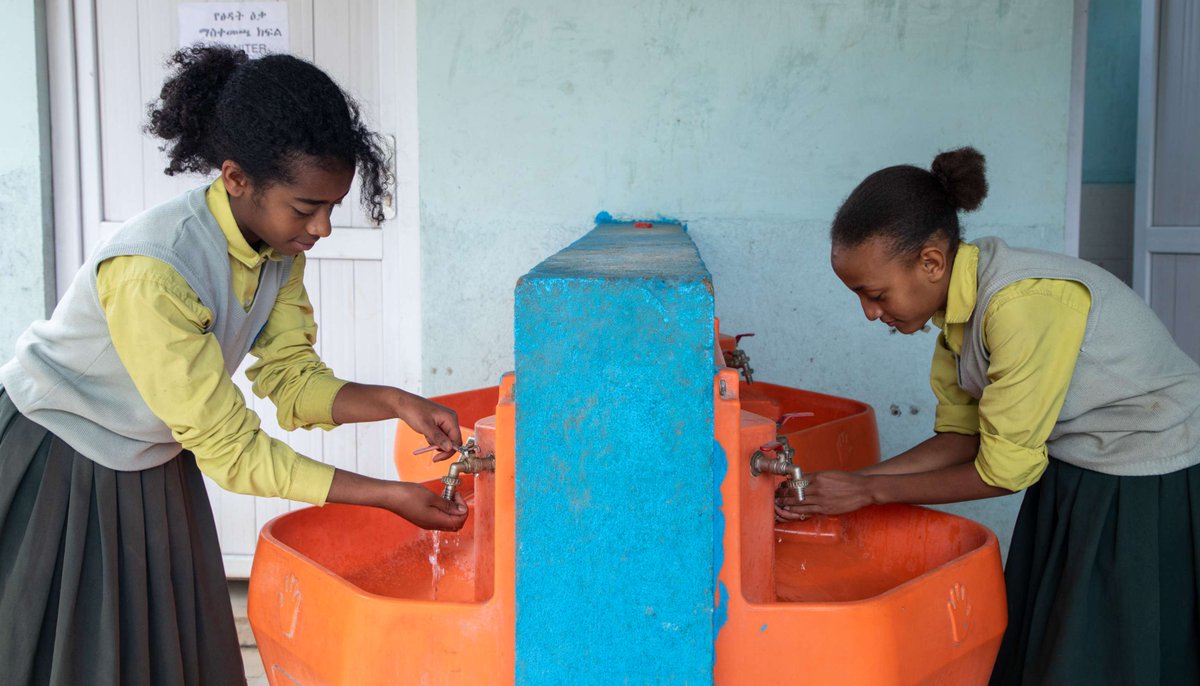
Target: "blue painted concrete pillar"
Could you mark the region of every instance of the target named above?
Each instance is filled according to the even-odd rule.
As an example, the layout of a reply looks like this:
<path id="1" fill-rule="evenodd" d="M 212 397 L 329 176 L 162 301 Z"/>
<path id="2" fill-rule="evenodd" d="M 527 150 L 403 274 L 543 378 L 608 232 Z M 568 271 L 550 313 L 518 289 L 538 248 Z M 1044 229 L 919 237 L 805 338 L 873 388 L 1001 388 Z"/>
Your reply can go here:
<path id="1" fill-rule="evenodd" d="M 650 226 L 604 223 L 518 280 L 515 296 L 516 434 L 516 614 L 515 659 L 517 684 L 712 683 L 714 574 L 713 326 L 714 306 L 711 278 L 687 232 L 677 223 L 656 223 Z"/>

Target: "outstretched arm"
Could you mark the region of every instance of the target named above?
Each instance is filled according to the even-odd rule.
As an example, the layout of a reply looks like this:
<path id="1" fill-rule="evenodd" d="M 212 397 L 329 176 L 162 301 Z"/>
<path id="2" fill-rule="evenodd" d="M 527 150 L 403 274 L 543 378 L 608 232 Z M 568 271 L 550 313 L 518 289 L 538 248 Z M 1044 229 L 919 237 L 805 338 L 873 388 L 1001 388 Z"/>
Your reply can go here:
<path id="1" fill-rule="evenodd" d="M 933 504 L 981 499 L 1011 494 L 1010 490 L 985 484 L 972 461 L 918 473 L 870 475 L 833 471 L 815 473 L 807 490 L 804 501 L 798 501 L 793 493 L 781 489 L 776 501 L 776 515 L 783 520 L 795 520 L 805 516 L 817 514 L 832 515 L 855 511 L 868 505 L 894 503 Z"/>
<path id="2" fill-rule="evenodd" d="M 897 475 L 932 471 L 972 461 L 977 455 L 980 442 L 978 434 L 972 435 L 953 433 L 939 433 L 914 447 L 888 460 L 857 470 L 858 475 Z"/>

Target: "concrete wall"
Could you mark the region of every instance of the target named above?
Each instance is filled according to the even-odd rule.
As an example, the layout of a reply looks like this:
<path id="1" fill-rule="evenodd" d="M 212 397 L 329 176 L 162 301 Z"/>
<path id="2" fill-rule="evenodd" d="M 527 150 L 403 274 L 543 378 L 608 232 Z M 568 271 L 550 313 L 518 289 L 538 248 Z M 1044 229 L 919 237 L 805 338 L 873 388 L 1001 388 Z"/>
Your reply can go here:
<path id="1" fill-rule="evenodd" d="M 0 99 L 0 129 L 6 133 L 0 140 L 0 365 L 12 356 L 14 341 L 29 323 L 46 316 L 54 302 L 53 228 L 51 218 L 49 120 L 43 3 L 32 0 L 5 3 L 5 21 L 0 26 L 0 62 L 5 66 L 4 97 Z"/>
<path id="2" fill-rule="evenodd" d="M 1131 283 L 1134 193 L 1141 10 L 1140 0 L 1089 0 L 1085 93 L 1080 235 L 1080 256 L 1108 269 L 1127 283 Z"/>
<path id="3" fill-rule="evenodd" d="M 998 234 L 1019 245 L 1062 248 L 1071 33 L 1071 3 L 982 0 L 940 7 L 908 0 L 860 0 L 834 4 L 693 0 L 588 4 L 535 0 L 509 2 L 419 0 L 418 31 L 425 390 L 434 393 L 496 383 L 500 372 L 513 368 L 512 291 L 517 277 L 585 232 L 601 209 L 622 217 L 674 216 L 686 221 L 714 278 L 718 312 L 729 332 L 756 331 L 746 346 L 762 379 L 864 399 L 878 409 L 885 454 L 895 453 L 928 435 L 933 401 L 925 379 L 933 334 L 902 337 L 868 323 L 828 268 L 828 223 L 841 200 L 866 173 L 895 162 L 927 164 L 937 150 L 970 143 L 988 155 L 993 192 L 981 211 L 966 220 L 968 235 Z M 22 0 L 9 10 L 0 51 L 8 67 L 0 120 L 10 133 L 0 145 L 0 357 L 8 357 L 15 334 L 45 313 L 53 294 L 43 32 L 37 28 L 41 4 Z M 1009 500 L 957 506 L 1005 533 L 1016 504 Z"/>
<path id="4" fill-rule="evenodd" d="M 979 212 L 966 218 L 967 235 L 997 234 L 1018 245 L 1062 249 L 1072 22 L 1071 3 L 988 0 L 947 5 L 901 0 L 833 3 L 676 0 L 591 3 L 420 0 L 418 5 L 419 81 L 425 390 L 434 393 L 493 383 L 512 365 L 512 289 L 518 276 L 586 231 L 599 210 L 621 217 L 673 216 L 686 222 L 714 279 L 718 313 L 727 332 L 757 332 L 745 345 L 761 379 L 863 399 L 878 409 L 884 454 L 891 455 L 930 435 L 934 401 L 926 381 L 934 334 L 889 335 L 884 326 L 870 323 L 828 267 L 828 225 L 839 203 L 866 174 L 895 162 L 927 165 L 938 150 L 971 143 L 988 155 L 992 194 Z M 1018 497 L 951 507 L 992 525 L 1007 540 Z"/>

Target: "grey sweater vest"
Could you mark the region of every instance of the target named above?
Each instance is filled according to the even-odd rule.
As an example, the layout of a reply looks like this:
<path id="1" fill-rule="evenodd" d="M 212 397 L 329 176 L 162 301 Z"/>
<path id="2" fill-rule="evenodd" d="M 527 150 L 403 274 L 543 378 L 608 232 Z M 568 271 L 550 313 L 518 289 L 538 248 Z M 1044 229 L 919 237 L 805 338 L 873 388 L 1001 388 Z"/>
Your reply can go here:
<path id="1" fill-rule="evenodd" d="M 989 351 L 984 347 L 982 316 L 995 293 L 1017 280 L 1038 278 L 1078 281 L 1090 291 L 1091 303 L 1085 333 L 1063 407 L 1046 445 L 1051 456 L 1067 463 L 1106 474 L 1125 476 L 1164 474 L 1200 463 L 1200 366 L 1180 350 L 1157 316 L 1135 293 L 1108 272 L 1094 264 L 1055 253 L 1009 247 L 1001 239 L 988 237 L 975 242 L 979 249 L 977 302 L 964 331 L 963 349 L 958 361 L 959 385 L 978 400 L 988 383 Z"/>
<path id="2" fill-rule="evenodd" d="M 78 273 L 49 320 L 35 322 L 17 340 L 15 357 L 0 369 L 0 382 L 22 414 L 60 437 L 73 448 L 101 465 L 120 471 L 144 470 L 167 462 L 182 450 L 165 424 L 150 411 L 114 349 L 96 289 L 97 268 L 102 261 L 119 255 L 146 255 L 173 266 L 214 316 L 209 331 L 219 341 L 227 373 L 233 375 L 268 319 L 279 291 L 290 273 L 292 258 L 264 263 L 252 308 L 246 313 L 233 291 L 226 238 L 205 202 L 206 185 L 132 218 L 90 257 Z"/>

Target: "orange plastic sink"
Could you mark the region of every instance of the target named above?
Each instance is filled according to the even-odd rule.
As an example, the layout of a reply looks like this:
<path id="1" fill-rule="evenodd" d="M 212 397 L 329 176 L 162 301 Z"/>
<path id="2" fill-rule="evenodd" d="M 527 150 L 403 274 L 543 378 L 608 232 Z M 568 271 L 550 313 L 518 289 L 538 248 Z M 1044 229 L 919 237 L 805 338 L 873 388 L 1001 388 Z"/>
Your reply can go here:
<path id="1" fill-rule="evenodd" d="M 883 686 L 950 684 L 959 685 L 986 684 L 1007 619 L 998 541 L 986 527 L 959 517 L 907 504 L 867 508 L 851 514 L 775 525 L 772 494 L 781 477 L 752 476 L 748 466 L 753 451 L 776 436 L 777 426 L 772 420 L 741 409 L 733 370 L 720 370 L 727 393 L 714 392 L 715 432 L 727 460 L 727 471 L 721 487 L 725 528 L 717 606 L 720 629 L 714 675 L 716 684 L 795 683 Z M 820 446 L 807 453 L 799 448 L 795 460 L 807 470 Z"/>
<path id="2" fill-rule="evenodd" d="M 714 427 L 727 469 L 721 487 L 723 524 L 717 609 L 715 684 L 799 683 L 880 686 L 986 683 L 1006 621 L 1003 581 L 996 536 L 978 523 L 924 508 L 899 505 L 868 508 L 855 513 L 776 525 L 771 497 L 780 477 L 750 475 L 749 462 L 754 450 L 778 436 L 775 420 L 742 409 L 735 372 L 723 368 L 714 381 Z M 495 451 L 497 472 L 464 479 L 461 490 L 472 508 L 465 527 L 459 533 L 427 533 L 384 510 L 336 505 L 294 511 L 270 521 L 261 533 L 250 584 L 249 615 L 271 684 L 510 684 L 513 680 L 515 522 L 512 375 L 499 387 L 439 398 L 467 419 L 483 410 L 454 402 L 481 403 L 490 395 L 496 417 L 479 419 L 472 429 L 484 453 Z M 818 413 L 809 421 L 786 425 L 799 464 L 808 472 L 834 459 L 851 468 L 879 459 L 871 408 L 840 398 L 762 384 Z M 397 462 L 407 466 L 417 459 L 397 435 Z M 448 462 L 428 471 L 432 478 L 445 474 Z M 426 485 L 440 491 L 439 480 Z"/>
<path id="3" fill-rule="evenodd" d="M 500 404 L 492 403 L 493 416 L 476 423 L 473 432 L 482 451 L 496 454 L 497 472 L 465 477 L 459 489 L 471 508 L 464 528 L 457 532 L 426 532 L 387 510 L 340 505 L 301 509 L 270 520 L 260 534 L 249 588 L 248 614 L 270 683 L 274 686 L 433 684 L 510 684 L 513 671 L 513 464 L 511 380 L 507 380 Z M 441 481 L 429 481 L 423 485 L 440 494 Z M 449 463 L 438 464 L 439 477 Z"/>

